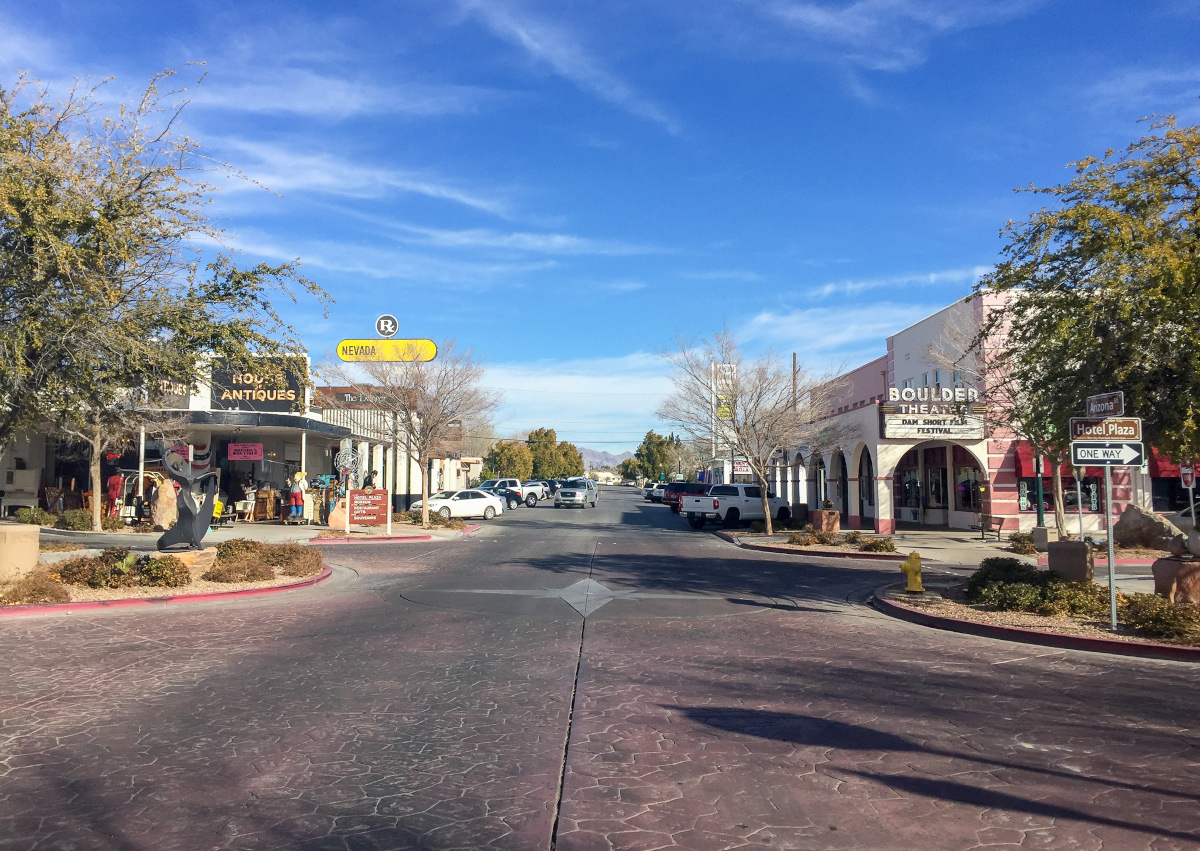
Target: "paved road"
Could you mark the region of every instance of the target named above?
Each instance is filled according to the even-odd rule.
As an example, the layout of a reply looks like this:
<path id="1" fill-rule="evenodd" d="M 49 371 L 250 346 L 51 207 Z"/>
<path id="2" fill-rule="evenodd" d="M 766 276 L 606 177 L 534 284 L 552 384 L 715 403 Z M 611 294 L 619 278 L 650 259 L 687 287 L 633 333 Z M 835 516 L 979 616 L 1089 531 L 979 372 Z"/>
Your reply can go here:
<path id="1" fill-rule="evenodd" d="M 519 509 L 459 542 L 329 547 L 335 578 L 310 590 L 243 602 L 0 621 L 0 849 L 387 849 L 920 848 L 1170 849 L 1200 847 L 1200 686 L 1196 667 L 1052 650 L 941 633 L 885 618 L 860 604 L 868 590 L 898 576 L 873 564 L 799 563 L 786 556 L 741 551 L 616 488 L 593 510 Z"/>

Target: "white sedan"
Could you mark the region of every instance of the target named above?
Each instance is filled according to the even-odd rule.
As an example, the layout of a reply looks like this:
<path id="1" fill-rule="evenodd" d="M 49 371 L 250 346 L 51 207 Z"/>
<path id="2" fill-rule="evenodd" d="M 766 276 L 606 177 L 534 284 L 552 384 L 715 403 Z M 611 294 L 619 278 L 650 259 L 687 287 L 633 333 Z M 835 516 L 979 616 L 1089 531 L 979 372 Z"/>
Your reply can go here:
<path id="1" fill-rule="evenodd" d="M 455 491 L 443 491 L 431 495 L 429 499 L 429 508 L 431 513 L 437 513 L 445 519 L 479 517 L 489 520 L 504 511 L 504 502 L 497 496 L 475 488 Z M 416 511 L 421 511 L 423 501 L 416 501 L 411 508 Z"/>

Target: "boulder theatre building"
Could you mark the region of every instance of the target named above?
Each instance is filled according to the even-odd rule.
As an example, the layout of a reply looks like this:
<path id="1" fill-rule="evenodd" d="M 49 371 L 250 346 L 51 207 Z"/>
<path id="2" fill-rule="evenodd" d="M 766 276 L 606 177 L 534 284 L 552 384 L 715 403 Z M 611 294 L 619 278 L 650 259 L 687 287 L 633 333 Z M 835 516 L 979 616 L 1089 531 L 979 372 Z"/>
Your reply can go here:
<path id="1" fill-rule="evenodd" d="M 1053 525 L 1052 467 L 1043 458 L 1040 472 L 1030 445 L 989 424 L 987 408 L 980 404 L 980 388 L 972 379 L 945 366 L 941 354 L 973 336 L 1000 297 L 979 295 L 953 304 L 887 338 L 886 354 L 839 377 L 840 390 L 827 415 L 837 432 L 853 436 L 822 452 L 791 448 L 772 470 L 772 490 L 794 504 L 816 509 L 829 499 L 842 514 L 842 527 L 872 529 L 885 534 L 901 528 L 934 527 L 962 530 L 978 529 L 981 514 L 1004 519 L 1002 532 L 1029 531 L 1037 522 L 1037 479 L 1041 473 L 1047 525 Z M 1146 468 L 1114 468 L 1113 509 L 1118 516 L 1130 502 L 1162 512 L 1182 508 L 1177 465 L 1152 451 Z M 1083 531 L 1096 534 L 1104 529 L 1103 469 L 1084 468 L 1077 489 L 1074 468 L 1062 467 L 1067 531 L 1079 530 L 1079 503 L 1083 503 Z"/>

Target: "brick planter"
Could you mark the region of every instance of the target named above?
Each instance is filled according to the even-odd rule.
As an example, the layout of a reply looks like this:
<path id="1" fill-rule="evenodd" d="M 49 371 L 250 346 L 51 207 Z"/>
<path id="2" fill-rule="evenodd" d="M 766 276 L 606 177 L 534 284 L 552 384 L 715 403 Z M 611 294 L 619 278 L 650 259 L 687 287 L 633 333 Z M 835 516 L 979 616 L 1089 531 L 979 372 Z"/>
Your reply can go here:
<path id="1" fill-rule="evenodd" d="M 840 534 L 840 512 L 834 510 L 823 509 L 810 512 L 810 521 L 816 531 L 829 532 L 835 534 Z"/>

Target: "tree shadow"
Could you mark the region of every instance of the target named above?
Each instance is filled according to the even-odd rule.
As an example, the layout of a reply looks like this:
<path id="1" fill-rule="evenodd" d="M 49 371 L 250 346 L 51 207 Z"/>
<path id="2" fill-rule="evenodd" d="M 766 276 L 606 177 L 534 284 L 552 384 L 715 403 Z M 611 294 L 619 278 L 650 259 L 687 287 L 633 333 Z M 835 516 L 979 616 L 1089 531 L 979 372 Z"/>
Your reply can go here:
<path id="1" fill-rule="evenodd" d="M 854 724 L 796 713 L 731 707 L 665 705 L 664 709 L 677 712 L 696 722 L 719 730 L 807 747 L 860 752 L 919 753 L 1071 781 L 1168 797 L 1200 801 L 1200 794 L 1100 778 L 925 746 L 899 735 Z M 888 774 L 858 771 L 838 766 L 833 770 L 883 783 L 892 788 L 932 798 L 981 807 L 1014 811 L 1053 818 L 1065 818 L 1190 841 L 1200 841 L 1200 832 L 1180 832 L 1085 812 L 1081 810 L 942 779 L 935 779 L 912 774 Z"/>

